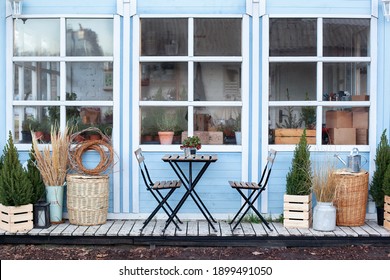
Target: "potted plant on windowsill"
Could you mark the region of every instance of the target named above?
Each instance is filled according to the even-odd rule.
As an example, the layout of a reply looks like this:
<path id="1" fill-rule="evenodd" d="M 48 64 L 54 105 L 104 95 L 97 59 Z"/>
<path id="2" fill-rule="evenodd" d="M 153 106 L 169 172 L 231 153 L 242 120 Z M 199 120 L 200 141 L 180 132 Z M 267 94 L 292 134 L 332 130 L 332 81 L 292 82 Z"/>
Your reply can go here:
<path id="1" fill-rule="evenodd" d="M 316 164 L 314 168 L 313 175 L 313 192 L 316 198 L 317 203 L 314 208 L 313 215 L 313 229 L 321 231 L 333 231 L 336 226 L 336 208 L 333 204 L 335 198 L 337 185 L 335 181 L 335 165 L 334 161 L 327 160 L 325 163 L 321 162 Z"/>
<path id="2" fill-rule="evenodd" d="M 161 115 L 161 118 L 157 120 L 158 133 L 160 144 L 165 145 L 169 145 L 173 143 L 174 130 L 177 125 L 177 119 L 175 115 L 171 113 L 166 112 Z"/>
<path id="3" fill-rule="evenodd" d="M 311 166 L 309 146 L 306 139 L 306 129 L 305 129 L 295 149 L 292 161 L 292 165 L 286 177 L 286 193 L 284 196 L 284 227 L 309 228 L 311 225 L 311 205 L 312 197 L 311 193 L 313 176 Z"/>
<path id="4" fill-rule="evenodd" d="M 201 141 L 199 137 L 197 136 L 190 136 L 184 139 L 182 144 L 180 147 L 184 152 L 185 156 L 187 157 L 191 155 L 195 155 L 197 150 L 199 150 L 201 147 Z"/>

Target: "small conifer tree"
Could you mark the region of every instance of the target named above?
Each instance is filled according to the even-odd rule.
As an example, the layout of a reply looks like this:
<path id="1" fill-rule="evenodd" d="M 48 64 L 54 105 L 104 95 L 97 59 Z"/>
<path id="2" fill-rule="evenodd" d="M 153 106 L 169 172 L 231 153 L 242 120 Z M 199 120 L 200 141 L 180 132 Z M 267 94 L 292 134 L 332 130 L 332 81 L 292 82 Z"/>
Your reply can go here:
<path id="1" fill-rule="evenodd" d="M 390 164 L 388 164 L 384 177 L 383 182 L 383 189 L 384 195 L 389 196 L 390 196 Z"/>
<path id="2" fill-rule="evenodd" d="M 9 138 L 7 143 L 3 151 L 3 161 L 2 166 L 0 172 L 0 203 L 6 206 L 18 206 L 27 204 L 31 203 L 32 193 L 32 188 L 30 180 L 29 180 L 25 171 L 20 162 L 18 157 L 18 153 L 13 141 L 11 132 L 9 132 Z"/>
<path id="3" fill-rule="evenodd" d="M 291 195 L 307 195 L 311 193 L 312 181 L 312 171 L 310 157 L 309 145 L 307 144 L 306 133 L 306 128 L 303 133 L 298 144 L 296 145 L 292 161 L 292 165 L 286 177 L 286 194 Z"/>
<path id="4" fill-rule="evenodd" d="M 374 171 L 369 191 L 375 203 L 376 207 L 380 208 L 384 208 L 384 195 L 383 186 L 384 176 L 387 168 L 390 163 L 390 148 L 386 134 L 386 128 L 382 133 L 380 142 L 376 150 L 376 156 L 375 160 L 376 170 Z"/>
<path id="5" fill-rule="evenodd" d="M 27 176 L 30 181 L 32 185 L 33 191 L 32 198 L 32 202 L 35 203 L 42 199 L 44 199 L 45 195 L 45 186 L 41 176 L 41 174 L 36 165 L 35 160 L 34 152 L 33 148 L 32 148 L 29 153 L 29 159 L 27 163 Z"/>

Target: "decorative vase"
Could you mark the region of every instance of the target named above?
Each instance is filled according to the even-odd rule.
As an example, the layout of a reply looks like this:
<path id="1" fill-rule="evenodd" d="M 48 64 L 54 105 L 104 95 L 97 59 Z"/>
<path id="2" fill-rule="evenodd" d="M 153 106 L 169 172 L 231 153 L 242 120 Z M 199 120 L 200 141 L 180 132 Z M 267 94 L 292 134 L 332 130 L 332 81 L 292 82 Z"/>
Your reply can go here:
<path id="1" fill-rule="evenodd" d="M 161 131 L 159 132 L 158 132 L 160 144 L 164 145 L 168 145 L 172 144 L 174 133 L 175 132 L 169 131 Z"/>
<path id="2" fill-rule="evenodd" d="M 64 188 L 65 184 L 62 186 L 46 186 L 46 201 L 50 203 L 50 222 L 54 224 L 62 223 L 63 221 L 62 217 L 63 209 L 63 200 Z"/>
<path id="3" fill-rule="evenodd" d="M 384 208 L 380 207 L 376 207 L 377 219 L 377 223 L 379 226 L 383 226 L 384 224 Z"/>
<path id="4" fill-rule="evenodd" d="M 335 230 L 336 224 L 336 209 L 332 202 L 317 202 L 316 206 L 314 207 L 313 216 L 313 229 L 319 231 L 331 231 Z"/>

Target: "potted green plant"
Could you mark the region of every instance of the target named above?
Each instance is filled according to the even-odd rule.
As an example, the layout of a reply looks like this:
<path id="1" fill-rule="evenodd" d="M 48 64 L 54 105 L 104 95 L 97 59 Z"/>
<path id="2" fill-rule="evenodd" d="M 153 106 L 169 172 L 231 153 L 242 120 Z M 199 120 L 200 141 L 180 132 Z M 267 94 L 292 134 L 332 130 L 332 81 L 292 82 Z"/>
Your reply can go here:
<path id="1" fill-rule="evenodd" d="M 311 224 L 311 217 L 310 213 L 311 207 L 311 193 L 313 177 L 310 156 L 309 146 L 306 139 L 306 130 L 305 128 L 302 135 L 301 135 L 299 143 L 296 145 L 292 161 L 292 165 L 286 177 L 286 193 L 284 196 L 284 227 L 299 227 L 308 228 Z"/>
<path id="2" fill-rule="evenodd" d="M 9 135 L 8 141 L 3 151 L 3 154 L 0 160 L 0 210 L 3 218 L 0 221 L 0 228 L 7 231 L 14 232 L 32 229 L 33 227 L 33 206 L 32 204 L 33 190 L 31 182 L 28 177 L 26 172 L 19 161 L 18 152 L 14 144 L 11 131 Z M 13 216 L 12 219 L 5 218 L 5 216 Z"/>
<path id="3" fill-rule="evenodd" d="M 172 144 L 174 134 L 174 130 L 177 125 L 177 119 L 175 115 L 169 112 L 165 112 L 160 116 L 162 117 L 157 120 L 158 133 L 160 142 L 160 144 L 167 145 Z"/>
<path id="4" fill-rule="evenodd" d="M 383 191 L 385 196 L 384 199 L 384 208 L 383 225 L 386 229 L 390 230 L 390 164 L 388 164 L 383 180 Z"/>
<path id="5" fill-rule="evenodd" d="M 378 225 L 383 225 L 384 201 L 384 194 L 383 185 L 384 175 L 386 171 L 387 167 L 390 163 L 390 146 L 386 134 L 386 128 L 382 133 L 381 138 L 376 150 L 375 166 L 376 168 L 373 174 L 372 180 L 370 184 L 369 192 L 372 198 L 375 203 L 377 212 L 377 221 Z"/>
<path id="6" fill-rule="evenodd" d="M 336 226 L 336 209 L 333 203 L 336 193 L 336 187 L 335 176 L 334 171 L 336 170 L 334 161 L 327 160 L 326 162 L 318 162 L 315 166 L 313 170 L 313 174 L 312 189 L 314 194 L 316 198 L 316 204 L 314 208 L 313 215 L 313 229 L 321 231 L 333 231 Z"/>
<path id="7" fill-rule="evenodd" d="M 197 150 L 199 150 L 201 147 L 201 141 L 199 137 L 197 136 L 189 136 L 183 140 L 182 144 L 180 147 L 183 151 L 184 149 L 185 156 L 195 155 Z"/>

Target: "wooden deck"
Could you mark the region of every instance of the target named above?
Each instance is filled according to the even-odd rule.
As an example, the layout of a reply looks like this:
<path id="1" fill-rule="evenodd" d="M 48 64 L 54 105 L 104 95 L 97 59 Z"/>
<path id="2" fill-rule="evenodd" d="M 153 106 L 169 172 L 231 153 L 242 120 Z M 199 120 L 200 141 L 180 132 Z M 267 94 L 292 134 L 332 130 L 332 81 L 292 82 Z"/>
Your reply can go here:
<path id="1" fill-rule="evenodd" d="M 231 226 L 225 221 L 220 221 L 216 224 L 217 232 L 213 231 L 205 220 L 194 220 L 186 221 L 181 226 L 181 231 L 177 230 L 174 225 L 170 225 L 163 235 L 162 231 L 166 220 L 152 220 L 142 232 L 140 230 L 143 224 L 143 220 L 108 220 L 105 224 L 97 226 L 81 226 L 73 225 L 68 222 L 52 226 L 46 229 L 35 229 L 25 232 L 11 233 L 0 230 L 0 244 L 10 243 L 33 244 L 90 244 L 101 245 L 114 244 L 153 245 L 202 246 L 326 246 L 356 244 L 371 244 L 390 245 L 390 231 L 380 226 L 374 221 L 367 221 L 364 226 L 354 227 L 336 227 L 336 231 L 328 232 L 322 232 L 311 229 L 291 229 L 283 227 L 283 224 L 274 222 L 269 223 L 274 230 L 270 231 L 261 224 L 249 223 L 241 223 L 232 233 Z"/>

